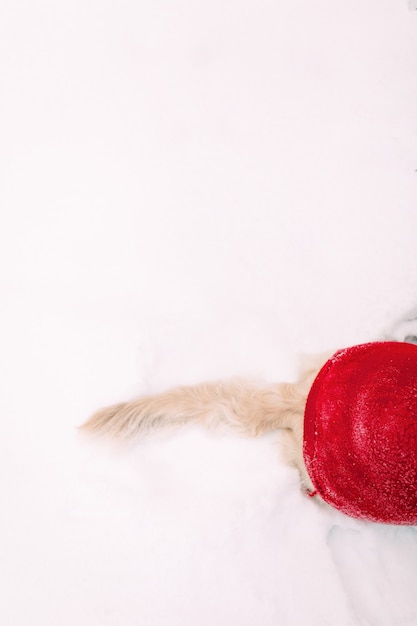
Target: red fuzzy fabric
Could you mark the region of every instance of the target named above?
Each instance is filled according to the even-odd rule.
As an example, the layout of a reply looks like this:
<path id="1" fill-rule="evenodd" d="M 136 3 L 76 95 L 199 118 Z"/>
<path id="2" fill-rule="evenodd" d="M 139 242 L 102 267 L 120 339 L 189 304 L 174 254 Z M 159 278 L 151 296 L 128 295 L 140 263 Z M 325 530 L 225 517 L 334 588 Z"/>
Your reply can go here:
<path id="1" fill-rule="evenodd" d="M 337 352 L 324 366 L 313 383 L 306 404 L 304 428 L 304 458 L 308 473 L 319 495 L 329 504 L 353 517 L 391 524 L 417 524 L 417 345 L 398 342 L 376 342 L 356 346 Z"/>

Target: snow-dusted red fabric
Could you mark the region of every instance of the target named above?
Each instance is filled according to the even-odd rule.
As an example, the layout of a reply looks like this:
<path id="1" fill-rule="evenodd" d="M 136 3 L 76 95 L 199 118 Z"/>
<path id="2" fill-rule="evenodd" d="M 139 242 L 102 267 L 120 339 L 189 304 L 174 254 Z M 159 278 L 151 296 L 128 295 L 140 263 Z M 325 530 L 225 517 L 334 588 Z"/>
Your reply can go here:
<path id="1" fill-rule="evenodd" d="M 399 342 L 376 342 L 354 346 L 337 352 L 323 367 L 314 381 L 306 403 L 304 426 L 304 458 L 308 473 L 318 494 L 329 504 L 351 516 L 376 522 L 396 524 L 417 524 L 417 345 Z"/>

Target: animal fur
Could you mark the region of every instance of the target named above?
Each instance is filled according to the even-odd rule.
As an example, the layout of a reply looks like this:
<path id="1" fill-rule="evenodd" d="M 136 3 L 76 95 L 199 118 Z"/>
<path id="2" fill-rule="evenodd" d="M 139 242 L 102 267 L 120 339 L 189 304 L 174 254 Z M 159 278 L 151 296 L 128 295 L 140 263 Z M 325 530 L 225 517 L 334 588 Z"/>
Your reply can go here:
<path id="1" fill-rule="evenodd" d="M 178 428 L 191 423 L 199 423 L 210 429 L 225 429 L 240 435 L 253 437 L 279 429 L 283 429 L 282 448 L 284 460 L 298 469 L 303 486 L 307 489 L 312 489 L 312 485 L 305 468 L 303 460 L 303 432 L 304 410 L 307 396 L 312 383 L 321 367 L 328 357 L 322 355 L 304 363 L 297 382 L 261 385 L 241 380 L 236 380 L 229 382 L 215 382 L 175 388 L 157 395 L 144 396 L 129 402 L 119 403 L 100 410 L 80 427 L 83 431 L 104 436 L 111 439 L 124 440 L 144 437 L 156 429 Z"/>

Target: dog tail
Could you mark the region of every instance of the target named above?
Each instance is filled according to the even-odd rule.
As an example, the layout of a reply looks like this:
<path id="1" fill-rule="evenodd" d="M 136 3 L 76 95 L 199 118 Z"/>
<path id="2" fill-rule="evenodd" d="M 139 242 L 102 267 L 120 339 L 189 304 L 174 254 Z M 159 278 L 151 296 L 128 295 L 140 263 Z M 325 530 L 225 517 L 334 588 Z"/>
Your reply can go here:
<path id="1" fill-rule="evenodd" d="M 293 428 L 295 419 L 302 419 L 306 395 L 305 384 L 280 384 L 261 386 L 245 381 L 236 380 L 227 383 L 221 382 L 205 383 L 194 386 L 178 387 L 158 395 L 141 397 L 130 402 L 116 404 L 98 411 L 80 427 L 83 431 L 104 436 L 112 439 L 125 440 L 144 437 L 154 430 L 175 429 L 190 423 L 199 423 L 211 429 L 223 429 L 247 436 L 254 436 L 280 428 Z"/>

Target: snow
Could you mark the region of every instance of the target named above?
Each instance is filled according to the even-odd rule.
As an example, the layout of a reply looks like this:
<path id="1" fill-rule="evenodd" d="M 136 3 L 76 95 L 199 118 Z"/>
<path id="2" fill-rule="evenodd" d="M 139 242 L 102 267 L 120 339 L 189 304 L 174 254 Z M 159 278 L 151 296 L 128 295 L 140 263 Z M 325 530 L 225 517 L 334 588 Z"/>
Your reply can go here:
<path id="1" fill-rule="evenodd" d="M 203 626 L 215 624 L 247 626 L 414 626 L 417 622 L 417 529 L 358 522 L 308 499 L 299 491 L 297 474 L 279 459 L 279 433 L 252 441 L 208 434 L 196 427 L 121 449 L 82 440 L 75 427 L 103 405 L 177 384 L 238 375 L 273 380 L 292 380 L 299 353 L 314 353 L 376 338 L 416 302 L 417 15 L 406 0 L 297 1 L 233 0 L 198 3 L 188 0 L 47 2 L 15 0 L 0 5 L 0 157 L 1 413 L 0 624 L 7 626 Z"/>

